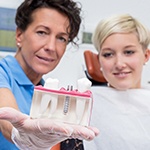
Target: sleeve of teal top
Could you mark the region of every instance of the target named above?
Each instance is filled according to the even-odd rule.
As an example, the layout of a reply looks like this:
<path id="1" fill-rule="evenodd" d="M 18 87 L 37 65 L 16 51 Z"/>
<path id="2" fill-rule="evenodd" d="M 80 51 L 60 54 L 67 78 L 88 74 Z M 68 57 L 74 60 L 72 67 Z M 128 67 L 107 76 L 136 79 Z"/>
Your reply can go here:
<path id="1" fill-rule="evenodd" d="M 10 87 L 11 83 L 11 79 L 10 81 L 11 74 L 8 70 L 4 70 L 6 69 L 1 66 L 0 67 L 0 88 L 6 88 L 11 89 L 11 85 Z"/>

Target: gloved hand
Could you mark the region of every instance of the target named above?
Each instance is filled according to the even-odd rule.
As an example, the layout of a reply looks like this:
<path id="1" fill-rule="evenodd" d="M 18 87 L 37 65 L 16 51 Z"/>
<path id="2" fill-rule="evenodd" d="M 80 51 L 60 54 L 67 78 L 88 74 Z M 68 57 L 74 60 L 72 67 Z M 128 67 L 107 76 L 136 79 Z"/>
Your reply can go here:
<path id="1" fill-rule="evenodd" d="M 91 127 L 86 127 L 78 125 L 74 125 L 58 122 L 48 119 L 32 119 L 27 115 L 23 114 L 20 112 L 12 108 L 6 107 L 2 107 L 4 108 L 0 108 L 0 119 L 4 119 L 12 123 L 13 127 L 12 132 L 12 140 L 20 150 L 48 150 L 53 146 L 58 143 L 69 138 L 78 138 L 84 140 L 91 140 L 96 136 L 100 133 L 99 132 L 98 129 Z"/>

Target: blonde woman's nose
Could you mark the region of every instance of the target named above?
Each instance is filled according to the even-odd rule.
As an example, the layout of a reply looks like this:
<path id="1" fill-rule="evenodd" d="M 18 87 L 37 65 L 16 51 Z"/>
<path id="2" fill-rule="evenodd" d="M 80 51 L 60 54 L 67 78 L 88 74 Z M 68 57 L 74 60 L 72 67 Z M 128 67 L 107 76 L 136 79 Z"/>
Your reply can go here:
<path id="1" fill-rule="evenodd" d="M 126 65 L 125 60 L 123 57 L 119 56 L 117 58 L 116 56 L 115 64 L 116 68 L 120 70 L 124 68 L 125 68 Z"/>

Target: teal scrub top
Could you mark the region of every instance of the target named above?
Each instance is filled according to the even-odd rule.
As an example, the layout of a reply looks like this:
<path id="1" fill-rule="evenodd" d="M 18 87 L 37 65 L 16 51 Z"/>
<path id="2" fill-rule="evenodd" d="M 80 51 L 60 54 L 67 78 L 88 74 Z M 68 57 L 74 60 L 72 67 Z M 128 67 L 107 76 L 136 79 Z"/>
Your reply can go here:
<path id="1" fill-rule="evenodd" d="M 29 115 L 32 98 L 34 89 L 34 85 L 33 84 L 28 78 L 22 69 L 20 65 L 15 58 L 16 57 L 11 56 L 7 56 L 1 60 L 0 63 L 0 88 L 6 88 L 10 89 L 13 93 L 17 102 L 19 108 L 21 112 L 22 112 Z M 18 148 L 13 144 L 7 140 L 5 138 L 0 131 L 0 150 L 18 150 Z"/>

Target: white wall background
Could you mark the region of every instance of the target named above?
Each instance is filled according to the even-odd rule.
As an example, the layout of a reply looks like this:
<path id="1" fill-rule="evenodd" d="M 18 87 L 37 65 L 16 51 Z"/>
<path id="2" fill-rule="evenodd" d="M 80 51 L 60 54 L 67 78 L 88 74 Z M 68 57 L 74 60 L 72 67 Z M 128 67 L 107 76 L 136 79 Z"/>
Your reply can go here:
<path id="1" fill-rule="evenodd" d="M 20 3 L 24 1 L 22 0 L 0 0 L 0 7 L 14 8 L 17 8 L 20 4 Z"/>
<path id="2" fill-rule="evenodd" d="M 95 27 L 97 24 L 101 19 L 114 14 L 128 13 L 132 15 L 138 19 L 145 25 L 150 28 L 150 0 L 112 0 L 114 1 L 108 0 L 77 0 L 75 1 L 80 1 L 82 5 L 82 10 L 83 21 L 79 35 L 80 39 L 82 38 L 82 31 L 86 31 L 93 32 Z M 84 50 L 89 49 L 93 51 L 95 51 L 94 47 L 91 45 L 80 44 L 79 48 L 72 47 L 69 45 L 65 54 L 61 61 L 61 62 L 56 69 L 44 77 L 45 79 L 48 77 L 58 78 L 60 81 L 60 86 L 64 86 L 65 87 L 69 84 L 74 85 L 75 88 L 76 86 L 76 80 L 80 78 L 85 76 L 84 71 L 85 66 L 84 61 L 83 54 Z M 24 0 L 0 0 L 0 7 L 4 7 L 15 8 Z M 142 80 L 143 84 L 147 84 L 148 81 L 150 81 L 150 63 L 149 63 L 145 66 L 144 67 L 143 76 Z M 81 40 L 78 42 L 81 43 Z M 3 53 L 1 52 L 0 52 L 1 55 Z"/>

